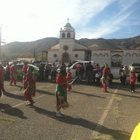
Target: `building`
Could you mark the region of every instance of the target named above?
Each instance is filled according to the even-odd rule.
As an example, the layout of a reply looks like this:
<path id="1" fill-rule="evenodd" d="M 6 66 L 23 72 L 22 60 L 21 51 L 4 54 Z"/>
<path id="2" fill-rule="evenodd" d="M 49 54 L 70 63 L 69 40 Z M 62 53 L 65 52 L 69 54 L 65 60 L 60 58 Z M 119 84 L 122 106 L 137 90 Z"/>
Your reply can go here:
<path id="1" fill-rule="evenodd" d="M 74 29 L 68 21 L 62 30 L 62 27 L 60 30 L 60 39 L 59 44 L 56 45 L 51 47 L 52 48 L 44 52 L 47 53 L 47 57 L 49 62 L 53 62 L 58 61 L 68 62 L 69 60 L 73 61 L 78 60 L 89 61 L 91 60 L 100 65 L 103 65 L 104 63 L 108 63 L 109 67 L 113 70 L 117 70 L 117 72 L 121 65 L 127 65 L 127 66 L 132 63 L 140 63 L 140 50 L 114 50 L 113 47 L 108 48 L 110 49 L 102 48 L 96 44 L 94 44 L 91 46 L 86 46 L 76 42 L 75 39 L 75 31 Z"/>
<path id="2" fill-rule="evenodd" d="M 61 27 L 60 32 L 60 39 L 59 44 L 55 44 L 57 45 L 50 47 L 52 48 L 44 52 L 47 53 L 47 57 L 49 62 L 53 62 L 58 61 L 68 62 L 69 60 L 73 61 L 78 60 L 90 60 L 91 58 L 91 50 L 86 46 L 79 43 L 75 41 L 75 31 L 74 29 L 69 22 L 67 23 L 66 24 L 63 29 Z"/>

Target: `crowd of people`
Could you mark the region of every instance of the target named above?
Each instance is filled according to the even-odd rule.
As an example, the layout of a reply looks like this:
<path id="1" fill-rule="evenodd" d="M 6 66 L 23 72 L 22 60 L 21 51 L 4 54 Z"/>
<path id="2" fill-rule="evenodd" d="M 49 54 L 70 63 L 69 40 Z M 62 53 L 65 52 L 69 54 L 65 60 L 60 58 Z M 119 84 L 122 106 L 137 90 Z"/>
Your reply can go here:
<path id="1" fill-rule="evenodd" d="M 76 77 L 73 81 L 72 76 L 70 69 L 70 67 L 72 64 L 70 61 L 67 67 L 64 63 L 60 63 L 56 65 L 54 62 L 51 66 L 48 61 L 44 66 L 42 62 L 39 66 L 39 71 L 41 79 L 43 79 L 45 72 L 45 79 L 49 81 L 49 76 L 51 72 L 51 81 L 54 77 L 54 81 L 56 82 L 56 116 L 61 117 L 62 117 L 61 108 L 65 109 L 69 107 L 69 104 L 67 100 L 67 92 L 71 90 L 73 82 L 77 80 L 77 79 L 82 81 L 82 78 L 85 73 L 87 84 L 97 83 L 95 84 L 98 86 L 102 85 L 102 88 L 104 92 L 108 92 L 108 89 L 112 83 L 113 78 L 113 74 L 112 74 L 110 69 L 106 63 L 105 63 L 103 67 L 100 67 L 97 63 L 93 66 L 89 60 L 89 63 L 84 66 L 84 65 L 79 63 L 75 65 L 75 73 Z M 32 97 L 35 96 L 36 88 L 36 79 L 33 73 L 33 69 L 32 67 L 28 67 L 26 60 L 22 68 L 23 78 L 22 85 L 23 83 L 24 92 L 24 96 L 27 100 L 28 101 L 26 105 L 31 107 L 34 103 Z M 0 98 L 5 91 L 4 84 L 4 79 L 6 79 L 10 78 L 9 81 L 9 85 L 12 86 L 16 86 L 17 82 L 17 70 L 16 63 L 12 63 L 14 64 L 10 66 L 7 63 L 5 70 L 2 65 L 1 63 L 0 66 Z M 137 78 L 136 75 L 135 70 L 129 71 L 127 66 L 121 66 L 120 70 L 119 71 L 120 77 L 120 81 L 122 85 L 130 84 L 130 90 L 132 93 L 135 92 L 135 88 L 136 78 L 138 83 L 140 83 L 140 74 L 138 74 Z"/>
<path id="2" fill-rule="evenodd" d="M 129 85 L 130 83 L 130 92 L 134 93 L 135 91 L 135 87 L 136 81 L 140 87 L 140 73 L 137 74 L 137 76 L 134 68 L 131 70 L 129 70 L 127 66 L 124 66 L 122 65 L 119 71 L 120 79 L 120 81 L 122 85 Z"/>

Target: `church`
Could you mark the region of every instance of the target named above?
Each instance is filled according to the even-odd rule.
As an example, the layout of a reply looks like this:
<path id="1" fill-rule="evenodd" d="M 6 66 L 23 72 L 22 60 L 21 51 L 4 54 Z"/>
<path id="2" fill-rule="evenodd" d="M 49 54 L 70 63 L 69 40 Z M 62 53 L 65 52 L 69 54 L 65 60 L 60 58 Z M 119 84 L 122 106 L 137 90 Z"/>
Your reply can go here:
<path id="1" fill-rule="evenodd" d="M 75 36 L 75 30 L 68 21 L 64 27 L 60 29 L 60 36 L 59 43 L 51 47 L 49 50 L 45 51 L 44 51 L 47 55 L 47 60 L 50 62 L 58 62 L 62 61 L 66 63 L 70 60 L 71 60 L 71 62 L 78 60 L 87 61 L 93 61 L 98 64 L 101 65 L 105 63 L 106 63 L 110 66 L 108 67 L 119 67 L 122 65 L 127 65 L 127 66 L 132 63 L 139 63 L 140 61 L 140 50 L 110 50 L 105 48 L 100 49 L 100 46 L 98 46 L 95 44 L 91 46 L 88 46 L 88 47 L 77 42 L 76 43 Z"/>

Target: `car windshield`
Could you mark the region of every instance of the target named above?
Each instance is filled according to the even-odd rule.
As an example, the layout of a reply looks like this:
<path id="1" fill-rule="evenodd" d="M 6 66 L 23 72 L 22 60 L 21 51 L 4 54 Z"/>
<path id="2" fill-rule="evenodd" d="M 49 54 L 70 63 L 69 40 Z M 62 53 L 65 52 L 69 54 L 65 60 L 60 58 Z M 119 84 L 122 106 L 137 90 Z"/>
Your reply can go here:
<path id="1" fill-rule="evenodd" d="M 134 63 L 136 64 L 132 64 L 132 66 L 140 66 L 140 64 L 138 63 Z"/>
<path id="2" fill-rule="evenodd" d="M 16 65 L 17 69 L 20 70 L 22 69 L 23 65 Z"/>

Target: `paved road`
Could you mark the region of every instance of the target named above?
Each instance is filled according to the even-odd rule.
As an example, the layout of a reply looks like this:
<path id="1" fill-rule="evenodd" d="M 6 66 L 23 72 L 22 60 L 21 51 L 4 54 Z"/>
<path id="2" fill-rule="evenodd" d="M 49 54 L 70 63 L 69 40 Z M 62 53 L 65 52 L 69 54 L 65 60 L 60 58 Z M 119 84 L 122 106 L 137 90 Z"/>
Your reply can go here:
<path id="1" fill-rule="evenodd" d="M 26 101 L 23 96 L 23 91 L 20 91 L 21 83 L 17 83 L 17 86 L 9 86 L 9 82 L 5 82 L 5 88 L 7 92 L 5 94 L 0 100 L 0 140 L 129 140 L 132 132 L 134 128 L 140 121 L 140 88 L 136 86 L 136 92 L 132 94 L 129 91 L 129 86 L 124 86 L 120 85 L 118 80 L 115 80 L 112 86 L 108 89 L 109 93 L 103 93 L 102 88 L 94 85 L 90 86 L 82 84 L 81 85 L 75 84 L 73 87 L 72 91 L 68 93 L 68 100 L 70 104 L 70 108 L 63 111 L 65 115 L 62 119 L 55 116 L 55 97 L 54 92 L 55 88 L 55 84 L 53 83 L 37 82 L 37 92 L 34 98 L 35 102 L 34 107 L 29 107 L 25 106 Z"/>

